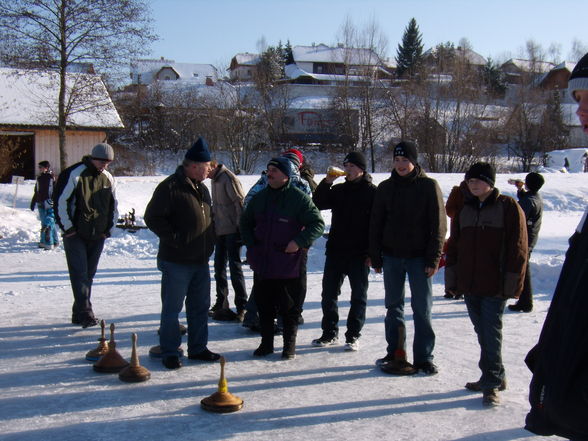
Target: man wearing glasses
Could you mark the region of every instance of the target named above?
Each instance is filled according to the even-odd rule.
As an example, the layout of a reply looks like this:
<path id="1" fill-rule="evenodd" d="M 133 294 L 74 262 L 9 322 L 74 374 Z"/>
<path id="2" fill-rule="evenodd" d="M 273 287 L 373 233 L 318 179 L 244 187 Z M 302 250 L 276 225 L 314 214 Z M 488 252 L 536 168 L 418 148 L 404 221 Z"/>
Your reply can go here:
<path id="1" fill-rule="evenodd" d="M 106 143 L 99 143 L 92 150 L 91 155 L 83 157 L 81 162 L 75 164 L 62 171 L 58 179 L 53 195 L 56 220 L 63 233 L 63 242 L 74 299 L 72 311 L 72 324 L 85 328 L 96 325 L 98 321 L 94 315 L 90 298 L 93 280 L 104 244 L 105 239 L 109 237 L 118 217 L 114 178 L 106 169 L 114 157 L 113 147 Z"/>

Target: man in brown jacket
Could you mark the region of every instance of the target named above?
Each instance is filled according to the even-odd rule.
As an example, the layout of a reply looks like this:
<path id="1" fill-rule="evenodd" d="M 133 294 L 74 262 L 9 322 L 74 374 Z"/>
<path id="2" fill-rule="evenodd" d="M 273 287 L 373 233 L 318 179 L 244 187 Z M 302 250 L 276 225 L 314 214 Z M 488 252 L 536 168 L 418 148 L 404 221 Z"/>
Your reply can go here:
<path id="1" fill-rule="evenodd" d="M 380 183 L 377 189 L 371 215 L 369 238 L 369 254 L 374 271 L 384 273 L 386 317 L 385 326 L 387 345 L 387 355 L 376 362 L 387 373 L 399 375 L 415 374 L 418 370 L 430 375 L 439 372 L 433 361 L 435 337 L 431 321 L 432 295 L 432 277 L 437 271 L 446 232 L 446 218 L 441 191 L 436 181 L 428 177 L 418 163 L 416 145 L 410 142 L 401 142 L 394 147 L 394 168 L 390 178 Z M 404 311 L 405 281 L 407 274 L 409 280 L 415 332 L 413 346 L 414 366 L 406 360 Z"/>
<path id="2" fill-rule="evenodd" d="M 217 164 L 210 173 L 212 196 L 212 209 L 215 227 L 216 237 L 214 265 L 215 272 L 214 276 L 216 283 L 216 301 L 211 310 L 215 319 L 234 317 L 234 313 L 230 312 L 228 300 L 228 286 L 226 268 L 228 260 L 231 281 L 235 294 L 235 304 L 237 311 L 237 320 L 242 321 L 244 316 L 247 297 L 240 253 L 242 245 L 238 227 L 243 207 L 243 202 L 245 195 L 239 180 L 224 164 Z"/>
<path id="3" fill-rule="evenodd" d="M 481 348 L 481 357 L 479 363 L 482 374 L 478 381 L 466 383 L 465 387 L 471 391 L 483 391 L 483 404 L 489 406 L 499 405 L 498 392 L 506 388 L 505 371 L 501 357 L 502 335 L 502 317 L 507 298 L 517 298 L 522 290 L 528 252 L 525 216 L 517 202 L 511 197 L 501 195 L 498 189 L 494 188 L 495 172 L 489 163 L 476 163 L 470 167 L 465 176 L 468 187 L 474 198 L 466 202 L 459 215 L 452 220 L 450 237 L 448 243 L 445 274 L 446 290 L 455 295 L 463 294 L 469 314 Z"/>

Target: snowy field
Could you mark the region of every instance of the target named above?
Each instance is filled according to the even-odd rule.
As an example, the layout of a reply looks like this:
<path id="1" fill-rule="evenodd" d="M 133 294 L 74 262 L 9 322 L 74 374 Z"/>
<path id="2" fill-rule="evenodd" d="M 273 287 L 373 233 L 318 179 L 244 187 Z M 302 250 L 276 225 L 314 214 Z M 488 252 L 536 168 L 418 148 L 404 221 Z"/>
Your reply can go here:
<path id="1" fill-rule="evenodd" d="M 28 209 L 34 182 L 28 181 L 19 187 L 14 210 L 15 185 L 0 184 L 0 440 L 9 440 L 195 440 L 483 440 L 541 439 L 522 429 L 528 408 L 527 394 L 530 375 L 522 360 L 537 340 L 567 248 L 567 239 L 576 227 L 588 199 L 588 174 L 546 174 L 544 219 L 539 242 L 532 257 L 535 309 L 531 314 L 504 313 L 504 356 L 509 388 L 502 395 L 502 406 L 489 409 L 482 407 L 481 395 L 464 390 L 464 383 L 478 379 L 478 344 L 463 302 L 443 299 L 443 271 L 434 277 L 433 325 L 437 335 L 435 361 L 441 372 L 435 376 L 393 377 L 374 367 L 374 360 L 385 355 L 383 276 L 371 274 L 368 309 L 358 353 L 343 352 L 342 347 L 314 348 L 309 343 L 320 335 L 320 298 L 325 239 L 319 239 L 310 251 L 308 270 L 308 294 L 303 315 L 306 322 L 299 330 L 296 360 L 281 361 L 281 338 L 276 339 L 276 353 L 262 360 L 252 356 L 260 337 L 236 323 L 209 321 L 210 349 L 226 355 L 229 390 L 246 401 L 242 411 L 231 414 L 210 414 L 201 409 L 200 400 L 216 391 L 220 365 L 184 361 L 183 369 L 168 372 L 159 361 L 148 358 L 148 347 L 158 344 L 157 333 L 160 307 L 159 290 L 160 275 L 154 266 L 158 240 L 147 229 L 133 235 L 117 229 L 105 248 L 95 280 L 93 302 L 96 315 L 116 325 L 117 348 L 125 358 L 130 359 L 130 333 L 138 333 L 140 363 L 151 371 L 151 381 L 137 384 L 122 383 L 116 374 L 98 374 L 84 358 L 87 351 L 95 347 L 99 328 L 82 329 L 70 324 L 72 298 L 63 250 L 43 251 L 37 248 L 39 224 L 36 215 Z M 139 222 L 154 188 L 163 177 L 120 178 L 118 190 L 120 213 L 136 208 Z M 464 175 L 431 175 L 439 181 L 445 198 Z M 525 175 L 498 175 L 497 186 L 506 194 L 515 195 L 506 179 Z M 346 283 L 340 301 L 340 317 L 345 318 L 350 294 Z M 407 301 L 409 356 L 412 339 L 411 309 Z M 247 190 L 258 177 L 244 176 L 241 180 Z M 247 268 L 246 281 L 250 289 L 253 275 Z M 330 212 L 323 212 L 327 225 L 330 220 Z M 378 173 L 376 183 L 388 177 Z"/>

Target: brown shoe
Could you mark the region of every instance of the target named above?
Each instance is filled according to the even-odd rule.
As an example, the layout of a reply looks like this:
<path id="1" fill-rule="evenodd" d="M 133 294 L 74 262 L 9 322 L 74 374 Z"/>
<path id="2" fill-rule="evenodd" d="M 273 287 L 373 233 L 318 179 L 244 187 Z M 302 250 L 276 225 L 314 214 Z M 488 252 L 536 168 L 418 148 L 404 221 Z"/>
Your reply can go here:
<path id="1" fill-rule="evenodd" d="M 498 392 L 498 388 L 493 388 L 491 389 L 487 389 L 483 391 L 483 395 L 482 402 L 484 406 L 492 407 L 500 404 L 500 400 Z"/>
<path id="2" fill-rule="evenodd" d="M 482 390 L 479 380 L 475 382 L 470 382 L 466 383 L 465 388 L 471 391 L 477 392 L 481 392 Z M 501 385 L 497 388 L 499 392 L 500 391 L 504 391 L 506 389 L 507 385 L 506 379 L 503 379 Z"/>

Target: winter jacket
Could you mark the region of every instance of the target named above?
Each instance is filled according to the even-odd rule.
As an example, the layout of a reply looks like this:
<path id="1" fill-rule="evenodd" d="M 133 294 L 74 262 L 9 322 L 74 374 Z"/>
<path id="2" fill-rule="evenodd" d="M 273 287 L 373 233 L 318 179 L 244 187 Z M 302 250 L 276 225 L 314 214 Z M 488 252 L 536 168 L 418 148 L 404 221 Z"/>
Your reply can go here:
<path id="1" fill-rule="evenodd" d="M 42 204 L 46 201 L 52 201 L 52 197 L 55 180 L 52 171 L 48 171 L 40 174 L 37 179 L 35 184 L 33 196 L 30 205 L 30 209 L 33 210 L 36 204 Z"/>
<path id="2" fill-rule="evenodd" d="M 558 281 L 537 345 L 530 351 L 525 360 L 533 375 L 530 385 L 529 399 L 532 408 L 526 418 L 526 429 L 539 435 L 556 435 L 577 440 L 588 440 L 588 321 L 585 316 L 588 309 L 588 297 L 586 289 L 588 280 L 588 223 L 584 222 L 581 226 L 580 231 L 575 233 L 570 240 L 570 245 Z"/>
<path id="3" fill-rule="evenodd" d="M 445 206 L 446 212 L 448 217 L 452 219 L 458 215 L 466 201 L 471 200 L 473 196 L 470 191 L 465 180 L 460 183 L 460 186 L 454 186 L 451 191 L 446 202 Z"/>
<path id="4" fill-rule="evenodd" d="M 305 162 L 300 168 L 299 171 L 301 178 L 307 182 L 309 186 L 312 193 L 316 192 L 317 185 L 316 181 L 314 179 L 315 174 L 314 172 L 309 165 Z"/>
<path id="5" fill-rule="evenodd" d="M 211 180 L 212 202 L 213 200 L 212 208 L 215 230 L 217 236 L 232 234 L 238 232 L 239 221 L 243 207 L 243 202 L 245 195 L 243 189 L 239 180 L 234 173 L 221 164 Z"/>
<path id="6" fill-rule="evenodd" d="M 424 257 L 426 267 L 437 268 L 446 234 L 446 218 L 441 191 L 436 181 L 426 176 L 425 172 L 417 165 L 409 175 L 402 177 L 393 171 L 391 177 L 380 183 L 377 189 L 371 215 L 369 238 L 369 252 L 373 268 L 382 268 L 382 254 L 402 258 Z"/>
<path id="7" fill-rule="evenodd" d="M 372 177 L 366 173 L 354 182 L 346 181 L 340 184 L 332 185 L 323 179 L 319 184 L 313 196 L 313 201 L 319 210 L 332 210 L 331 227 L 326 247 L 326 254 L 331 255 L 356 256 L 368 256 L 370 214 L 377 187 L 372 182 Z"/>
<path id="8" fill-rule="evenodd" d="M 527 228 L 528 242 L 529 252 L 531 252 L 535 246 L 538 239 L 538 236 L 541 226 L 543 210 L 543 202 L 541 196 L 538 192 L 519 190 L 517 193 L 519 203 L 525 215 Z"/>
<path id="9" fill-rule="evenodd" d="M 514 199 L 500 194 L 495 188 L 482 204 L 477 197 L 465 204 L 460 213 L 451 223 L 451 234 L 448 241 L 445 274 L 445 288 L 462 294 L 490 297 L 517 298 L 522 290 L 528 253 L 527 238 L 524 215 L 520 207 Z"/>
<path id="10" fill-rule="evenodd" d="M 101 172 L 94 167 L 90 156 L 85 156 L 82 161 L 67 168 L 60 174 L 53 193 L 53 197 L 56 221 L 62 230 L 67 234 L 75 231 L 82 238 L 88 240 L 94 240 L 109 236 L 118 218 L 115 181 L 112 175 L 106 170 Z"/>
<path id="11" fill-rule="evenodd" d="M 279 189 L 274 189 L 269 186 L 257 193 L 246 207 L 241 217 L 240 227 L 242 239 L 247 248 L 247 259 L 256 276 L 262 279 L 287 279 L 299 277 L 301 260 L 305 249 L 309 247 L 324 232 L 324 223 L 319 211 L 309 197 L 289 182 Z M 285 248 L 293 239 L 301 249 L 295 253 L 284 253 Z"/>
<path id="12" fill-rule="evenodd" d="M 215 239 L 214 228 L 211 213 L 211 200 L 209 192 L 204 184 L 195 182 L 186 177 L 183 166 L 179 166 L 174 174 L 168 177 L 157 186 L 150 201 L 147 206 L 144 218 L 146 225 L 160 238 L 158 257 L 163 260 L 183 264 L 206 264 L 214 249 Z"/>
<path id="13" fill-rule="evenodd" d="M 289 180 L 292 185 L 301 190 L 306 194 L 310 196 L 312 193 L 310 187 L 306 181 L 301 179 L 299 169 L 293 162 L 289 161 L 288 162 L 291 168 L 291 176 Z M 259 179 L 250 189 L 245 197 L 244 202 L 245 208 L 249 202 L 252 198 L 257 193 L 268 186 L 267 175 L 265 171 L 264 171 Z"/>

